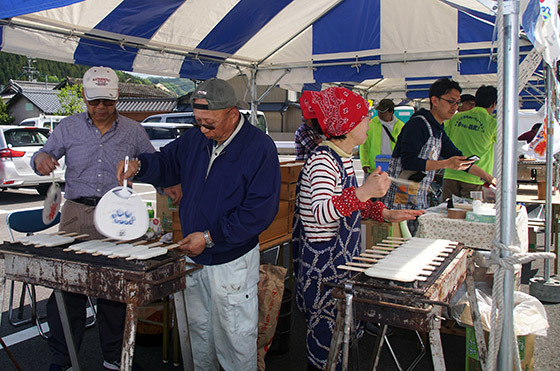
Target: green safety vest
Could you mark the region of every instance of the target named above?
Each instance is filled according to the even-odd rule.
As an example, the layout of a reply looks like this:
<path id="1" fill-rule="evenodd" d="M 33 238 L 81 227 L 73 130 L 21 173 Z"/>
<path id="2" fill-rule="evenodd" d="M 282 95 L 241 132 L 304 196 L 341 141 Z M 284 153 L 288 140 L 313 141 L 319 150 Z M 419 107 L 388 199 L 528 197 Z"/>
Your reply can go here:
<path id="1" fill-rule="evenodd" d="M 386 135 L 385 131 L 381 126 L 380 118 L 377 116 L 372 118 L 370 122 L 368 132 L 367 131 L 368 137 L 364 143 L 360 147 L 360 159 L 362 167 L 369 167 L 371 172 L 377 167 L 375 159 L 377 155 L 381 155 L 381 136 Z M 394 149 L 398 137 L 405 123 L 398 119 L 397 120 L 393 127 L 392 135 L 396 142 L 391 142 L 391 148 Z M 392 155 L 390 153 L 386 155 Z"/>

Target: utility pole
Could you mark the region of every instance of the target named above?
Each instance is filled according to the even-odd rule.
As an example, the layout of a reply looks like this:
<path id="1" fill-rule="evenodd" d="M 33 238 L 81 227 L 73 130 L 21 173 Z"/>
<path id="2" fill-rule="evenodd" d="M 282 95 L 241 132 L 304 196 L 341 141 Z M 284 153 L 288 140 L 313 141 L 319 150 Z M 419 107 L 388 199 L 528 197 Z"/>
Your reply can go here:
<path id="1" fill-rule="evenodd" d="M 28 56 L 27 61 L 27 66 L 23 66 L 23 71 L 21 75 L 26 74 L 27 76 L 27 80 L 30 81 L 35 81 L 34 76 L 35 75 L 40 75 L 40 72 L 32 65 L 37 61 Z"/>

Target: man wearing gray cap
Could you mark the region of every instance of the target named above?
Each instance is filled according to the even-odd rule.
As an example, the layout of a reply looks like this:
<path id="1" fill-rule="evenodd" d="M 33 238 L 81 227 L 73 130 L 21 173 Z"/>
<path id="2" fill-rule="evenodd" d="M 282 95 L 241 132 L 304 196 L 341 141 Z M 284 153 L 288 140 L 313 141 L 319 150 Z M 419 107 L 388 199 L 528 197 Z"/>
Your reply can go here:
<path id="1" fill-rule="evenodd" d="M 258 314 L 257 285 L 259 278 L 259 255 L 258 235 L 271 224 L 278 210 L 280 187 L 280 171 L 276 148 L 271 138 L 247 121 L 238 111 L 236 94 L 232 86 L 224 80 L 210 79 L 196 88 L 191 98 L 197 129 L 190 130 L 155 153 L 139 155 L 138 161 L 131 161 L 127 172 L 123 175 L 123 162 L 116 168 L 119 180 L 134 176 L 141 181 L 164 187 L 181 182 L 183 196 L 179 211 L 183 237 L 179 248 L 188 256 L 187 260 L 204 266 L 187 277 L 185 293 L 195 370 L 219 370 L 220 366 L 225 370 L 257 370 L 257 328 Z"/>
<path id="2" fill-rule="evenodd" d="M 375 158 L 379 155 L 391 155 L 395 146 L 398 137 L 404 125 L 405 124 L 394 115 L 394 111 L 395 105 L 391 99 L 382 99 L 376 107 L 378 115 L 370 120 L 368 135 L 365 143 L 360 146 L 360 159 L 364 173 L 364 179 L 377 168 L 378 164 Z"/>
<path id="3" fill-rule="evenodd" d="M 65 155 L 66 170 L 65 175 L 65 195 L 66 201 L 62 207 L 60 229 L 65 231 L 89 234 L 91 239 L 105 238 L 96 230 L 93 220 L 95 208 L 100 199 L 105 193 L 118 185 L 114 170 L 118 161 L 126 156 L 133 158 L 142 153 L 155 151 L 143 127 L 133 120 L 120 115 L 116 110 L 118 95 L 118 77 L 112 69 L 104 67 L 92 67 L 84 74 L 82 95 L 87 111 L 70 116 L 62 120 L 54 130 L 45 144 L 32 158 L 31 165 L 38 174 L 49 175 L 58 165 L 58 159 Z M 97 318 L 102 351 L 104 359 L 103 367 L 110 370 L 120 370 L 120 362 L 126 305 L 98 298 L 97 303 Z M 47 318 L 50 328 L 49 345 L 51 352 L 51 371 L 65 370 L 71 364 L 54 296 L 52 294 L 47 304 Z M 72 293 L 65 293 L 64 297 L 76 346 L 79 348 L 84 334 L 86 319 L 86 296 Z"/>

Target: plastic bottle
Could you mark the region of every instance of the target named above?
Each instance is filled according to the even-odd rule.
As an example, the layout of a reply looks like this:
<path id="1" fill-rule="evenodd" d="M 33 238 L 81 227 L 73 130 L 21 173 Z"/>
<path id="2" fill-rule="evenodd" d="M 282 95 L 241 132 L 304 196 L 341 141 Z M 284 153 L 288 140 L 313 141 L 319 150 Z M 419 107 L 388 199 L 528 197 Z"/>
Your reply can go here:
<path id="1" fill-rule="evenodd" d="M 154 218 L 155 213 L 151 202 L 147 202 L 147 208 L 148 216 L 150 220 Z"/>

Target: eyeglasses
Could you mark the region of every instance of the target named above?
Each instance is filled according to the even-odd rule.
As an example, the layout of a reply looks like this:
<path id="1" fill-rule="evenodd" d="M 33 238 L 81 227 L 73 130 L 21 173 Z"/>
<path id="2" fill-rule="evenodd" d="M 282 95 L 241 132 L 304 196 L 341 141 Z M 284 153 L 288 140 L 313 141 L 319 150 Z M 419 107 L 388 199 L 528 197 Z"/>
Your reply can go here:
<path id="1" fill-rule="evenodd" d="M 230 108 L 230 110 L 226 112 L 223 119 L 216 125 L 210 125 L 202 123 L 200 119 L 196 119 L 196 120 L 193 124 L 194 126 L 199 128 L 202 127 L 203 127 L 208 130 L 215 130 L 219 124 L 219 123 L 223 122 L 231 110 Z M 204 121 L 206 120 L 201 120 Z"/>
<path id="2" fill-rule="evenodd" d="M 451 99 L 447 99 L 442 97 L 437 97 L 440 99 L 445 101 L 451 105 L 451 106 L 455 106 L 455 105 L 459 107 L 462 106 L 463 103 L 459 102 L 461 101 L 456 101 Z"/>
<path id="3" fill-rule="evenodd" d="M 116 104 L 116 100 L 100 99 L 96 99 L 94 100 L 89 100 L 88 99 L 87 104 L 93 106 L 98 106 L 101 102 L 104 106 L 109 107 L 113 106 Z"/>

